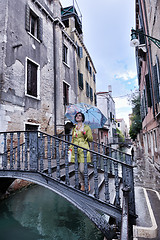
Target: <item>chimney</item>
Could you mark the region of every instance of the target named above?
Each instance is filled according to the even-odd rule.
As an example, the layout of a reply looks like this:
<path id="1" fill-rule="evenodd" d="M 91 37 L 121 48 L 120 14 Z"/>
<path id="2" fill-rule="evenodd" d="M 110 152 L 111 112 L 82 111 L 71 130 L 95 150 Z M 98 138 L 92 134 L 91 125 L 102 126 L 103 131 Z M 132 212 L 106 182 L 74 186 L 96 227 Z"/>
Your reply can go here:
<path id="1" fill-rule="evenodd" d="M 110 85 L 108 85 L 108 91 L 111 96 L 112 96 L 112 86 Z"/>

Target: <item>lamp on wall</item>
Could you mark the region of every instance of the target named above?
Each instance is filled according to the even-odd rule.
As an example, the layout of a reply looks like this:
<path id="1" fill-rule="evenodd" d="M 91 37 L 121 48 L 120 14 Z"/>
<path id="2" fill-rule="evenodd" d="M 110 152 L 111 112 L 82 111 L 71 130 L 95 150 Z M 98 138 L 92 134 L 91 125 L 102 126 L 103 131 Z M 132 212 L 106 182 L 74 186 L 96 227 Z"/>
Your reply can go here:
<path id="1" fill-rule="evenodd" d="M 139 46 L 139 44 L 140 44 L 138 39 L 137 38 L 138 35 L 142 35 L 145 36 L 150 40 L 159 48 L 160 48 L 160 40 L 145 34 L 140 30 L 136 30 L 132 28 L 131 31 L 131 37 L 130 46 L 135 47 Z"/>

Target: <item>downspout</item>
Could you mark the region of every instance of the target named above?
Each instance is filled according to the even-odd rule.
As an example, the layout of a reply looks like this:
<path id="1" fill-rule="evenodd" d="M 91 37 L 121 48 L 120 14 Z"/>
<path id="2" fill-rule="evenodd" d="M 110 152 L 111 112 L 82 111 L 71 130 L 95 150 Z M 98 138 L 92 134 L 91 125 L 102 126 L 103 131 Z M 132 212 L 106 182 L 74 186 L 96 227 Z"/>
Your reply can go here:
<path id="1" fill-rule="evenodd" d="M 148 45 L 146 43 L 146 46 L 148 46 L 149 51 L 149 55 L 148 52 L 147 50 L 147 59 L 148 71 L 150 78 L 149 76 L 150 82 L 149 80 L 150 88 L 151 98 L 153 110 L 153 115 L 155 118 L 155 111 L 153 97 L 153 91 L 151 79 L 152 79 L 151 70 L 152 63 L 151 48 L 149 38 L 148 40 L 149 44 Z M 145 20 L 147 31 L 147 35 L 149 35 L 148 26 L 147 17 L 145 4 L 144 0 L 143 0 L 144 8 L 145 15 L 145 19 L 146 21 Z M 138 0 L 140 9 L 140 11 L 143 21 L 143 30 L 144 28 L 144 18 L 142 10 L 142 7 L 141 0 Z M 149 56 L 150 54 L 150 62 L 149 60 Z M 146 38 L 145 41 L 147 41 Z M 151 67 L 150 65 L 151 62 Z"/>
<path id="2" fill-rule="evenodd" d="M 53 59 L 54 57 L 53 61 L 54 77 L 54 135 L 57 135 L 57 106 L 56 108 L 57 104 L 57 99 L 56 101 L 57 91 L 56 76 L 57 75 L 56 66 L 56 42 L 55 25 L 56 24 L 53 20 Z"/>

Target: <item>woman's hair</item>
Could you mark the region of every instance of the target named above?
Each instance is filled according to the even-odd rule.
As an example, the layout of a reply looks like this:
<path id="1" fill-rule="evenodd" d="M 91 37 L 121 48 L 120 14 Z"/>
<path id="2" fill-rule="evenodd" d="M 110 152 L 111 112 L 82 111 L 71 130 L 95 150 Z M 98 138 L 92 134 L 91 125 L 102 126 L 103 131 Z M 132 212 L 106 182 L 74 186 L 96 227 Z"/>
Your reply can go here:
<path id="1" fill-rule="evenodd" d="M 82 115 L 82 122 L 86 121 L 85 120 L 85 117 L 83 113 L 82 112 L 77 112 L 75 116 L 75 122 L 76 120 L 77 114 L 81 113 L 80 114 Z"/>

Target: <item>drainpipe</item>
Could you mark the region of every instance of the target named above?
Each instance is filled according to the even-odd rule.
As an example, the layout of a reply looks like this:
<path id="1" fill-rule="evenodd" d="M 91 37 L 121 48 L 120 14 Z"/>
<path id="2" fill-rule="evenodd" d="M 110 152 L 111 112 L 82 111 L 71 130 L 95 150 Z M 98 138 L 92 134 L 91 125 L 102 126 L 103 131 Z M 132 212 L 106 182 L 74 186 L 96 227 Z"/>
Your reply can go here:
<path id="1" fill-rule="evenodd" d="M 57 107 L 57 102 L 56 98 L 57 92 L 56 75 L 57 75 L 56 66 L 56 40 L 55 27 L 56 23 L 54 21 L 53 23 L 53 59 L 54 57 L 53 61 L 54 77 L 54 134 L 57 135 L 57 109 L 56 105 Z"/>

